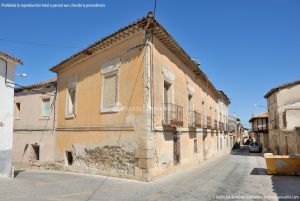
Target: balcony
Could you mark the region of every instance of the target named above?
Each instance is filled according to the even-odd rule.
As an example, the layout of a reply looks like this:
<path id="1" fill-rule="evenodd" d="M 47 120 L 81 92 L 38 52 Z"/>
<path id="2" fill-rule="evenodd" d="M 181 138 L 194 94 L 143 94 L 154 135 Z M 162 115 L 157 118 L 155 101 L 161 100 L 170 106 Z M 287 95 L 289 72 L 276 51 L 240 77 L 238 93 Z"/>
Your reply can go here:
<path id="1" fill-rule="evenodd" d="M 212 126 L 211 123 L 212 125 L 211 118 L 211 117 L 207 116 L 206 128 L 211 129 L 212 127 Z"/>
<path id="2" fill-rule="evenodd" d="M 223 122 L 219 122 L 219 130 L 224 131 L 225 131 L 225 124 Z"/>
<path id="3" fill-rule="evenodd" d="M 218 124 L 217 120 L 214 120 L 214 122 L 213 129 L 217 130 L 218 128 Z"/>
<path id="4" fill-rule="evenodd" d="M 195 111 L 191 111 L 189 114 L 189 127 L 192 128 L 200 128 L 201 126 L 201 115 L 200 113 Z"/>
<path id="5" fill-rule="evenodd" d="M 163 116 L 163 126 L 180 127 L 184 126 L 183 125 L 183 107 L 175 105 L 175 104 L 170 103 L 166 103 L 165 105 L 164 103 Z"/>
<path id="6" fill-rule="evenodd" d="M 262 125 L 257 125 L 253 126 L 252 130 L 253 128 L 253 131 L 258 132 L 267 132 L 268 130 L 268 124 L 264 124 Z"/>

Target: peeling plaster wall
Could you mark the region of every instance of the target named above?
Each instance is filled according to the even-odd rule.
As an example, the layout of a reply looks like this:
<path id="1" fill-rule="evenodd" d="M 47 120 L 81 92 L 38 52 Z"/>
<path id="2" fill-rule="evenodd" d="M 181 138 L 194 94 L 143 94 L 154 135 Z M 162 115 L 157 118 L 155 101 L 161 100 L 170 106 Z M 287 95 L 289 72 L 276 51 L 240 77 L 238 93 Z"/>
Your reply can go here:
<path id="1" fill-rule="evenodd" d="M 162 166 L 165 168 L 167 168 L 173 166 L 174 163 L 173 158 L 173 140 L 174 136 L 173 132 L 169 132 L 165 131 L 167 132 L 158 132 L 155 134 L 156 150 L 156 154 L 155 159 L 156 167 Z"/>
<path id="2" fill-rule="evenodd" d="M 226 124 L 228 112 L 225 104 L 221 111 L 220 111 L 218 99 L 218 94 L 208 87 L 206 81 L 196 77 L 194 72 L 186 66 L 174 55 L 159 41 L 154 36 L 153 43 L 154 44 L 153 51 L 153 91 L 153 99 L 154 113 L 153 115 L 155 132 L 151 132 L 155 135 L 153 142 L 155 147 L 150 165 L 150 172 L 153 177 L 160 175 L 172 170 L 172 168 L 182 167 L 201 162 L 205 159 L 212 158 L 215 154 L 223 152 L 228 152 L 228 150 L 217 150 L 217 137 L 216 132 L 212 137 L 210 130 L 206 139 L 202 129 L 197 131 L 188 129 L 189 118 L 188 99 L 189 94 L 193 94 L 193 109 L 202 114 L 202 119 L 206 121 L 206 114 L 212 118 L 212 122 L 220 118 L 218 114 L 220 112 L 226 117 L 221 120 Z M 171 95 L 170 100 L 177 105 L 183 107 L 183 127 L 177 129 L 177 134 L 175 132 L 164 130 L 162 124 L 163 116 L 163 112 L 162 108 L 163 104 L 163 98 L 164 82 L 165 80 L 171 83 Z M 180 160 L 179 164 L 174 166 L 174 135 L 179 135 L 180 153 Z M 194 152 L 194 143 L 197 139 L 197 153 Z"/>
<path id="3" fill-rule="evenodd" d="M 300 136 L 299 129 L 297 133 L 297 129 L 295 129 L 291 131 L 280 131 L 279 140 L 279 154 L 288 155 L 286 154 L 293 155 L 300 155 Z"/>
<path id="4" fill-rule="evenodd" d="M 90 168 L 94 168 L 108 172 L 114 172 L 125 175 L 135 175 L 135 167 L 137 167 L 137 160 L 135 156 L 136 145 L 128 144 L 127 146 L 123 145 L 124 146 L 106 145 L 102 146 L 96 145 L 85 145 L 77 144 L 73 146 L 74 162 L 77 166 L 84 166 Z"/>
<path id="5" fill-rule="evenodd" d="M 204 139 L 203 154 L 204 160 L 207 160 L 213 157 L 214 151 L 214 140 L 215 134 L 209 131 L 207 132 L 206 133 L 203 138 Z"/>
<path id="6" fill-rule="evenodd" d="M 181 164 L 186 164 L 195 161 L 197 161 L 197 156 L 195 152 L 194 154 L 194 141 L 197 137 L 197 136 L 196 132 L 192 132 L 193 131 L 189 132 L 183 133 L 180 135 L 180 141 L 182 149 L 181 150 Z"/>
<path id="7" fill-rule="evenodd" d="M 280 112 L 281 107 L 283 107 L 287 105 L 290 105 L 295 103 L 300 102 L 300 84 L 297 85 L 282 89 L 277 93 L 277 101 L 279 112 Z"/>
<path id="8" fill-rule="evenodd" d="M 263 151 L 268 151 L 270 149 L 269 140 L 269 133 L 257 133 L 257 134 L 259 137 L 260 144 L 263 146 Z"/>
<path id="9" fill-rule="evenodd" d="M 122 42 L 94 55 L 89 58 L 70 67 L 58 73 L 58 104 L 57 108 L 58 112 L 57 124 L 56 151 L 55 157 L 57 161 L 66 164 L 66 151 L 74 151 L 75 157 L 74 166 L 79 166 L 83 164 L 85 168 L 90 168 L 85 173 L 107 174 L 113 176 L 125 175 L 125 177 L 142 180 L 146 177 L 143 172 L 148 163 L 143 163 L 148 154 L 144 150 L 148 149 L 146 128 L 148 124 L 146 109 L 144 103 L 144 74 L 145 56 L 146 48 L 143 46 L 145 37 L 145 32 L 140 32 Z M 101 89 L 102 77 L 100 73 L 101 65 L 116 58 L 120 58 L 119 81 L 119 97 L 120 111 L 116 112 L 104 113 L 100 112 L 101 102 Z M 65 107 L 67 91 L 67 79 L 76 75 L 76 114 L 74 118 L 69 119 L 65 118 Z M 108 154 L 106 159 L 101 156 L 102 153 Z M 110 171 L 117 173 L 112 175 Z M 98 159 L 103 162 L 96 162 Z"/>
<path id="10" fill-rule="evenodd" d="M 269 127 L 268 125 L 269 131 L 269 143 L 270 149 L 274 154 L 278 154 L 279 150 L 279 130 L 275 128 L 276 121 L 279 121 L 277 116 L 278 116 L 278 111 L 277 96 L 277 92 L 274 92 L 273 94 L 269 96 L 267 100 L 268 102 L 268 121 Z"/>
<path id="11" fill-rule="evenodd" d="M 72 66 L 58 73 L 58 115 L 56 149 L 56 160 L 65 161 L 65 151 L 74 150 L 75 164 L 103 170 L 107 172 L 109 168 L 117 173 L 131 175 L 136 179 L 148 181 L 159 175 L 164 174 L 174 166 L 173 147 L 174 143 L 173 138 L 175 133 L 162 130 L 162 113 L 164 73 L 163 67 L 169 69 L 175 76 L 173 91 L 174 103 L 184 108 L 183 119 L 183 131 L 179 131 L 181 161 L 183 165 L 198 163 L 203 159 L 203 131 L 188 131 L 188 93 L 192 91 L 194 95 L 194 106 L 195 110 L 212 117 L 212 120 L 218 120 L 218 93 L 207 87 L 207 83 L 199 78 L 164 46 L 154 37 L 154 47 L 151 38 L 143 32 L 121 43 Z M 98 98 L 101 94 L 100 90 L 101 76 L 99 76 L 99 70 L 101 63 L 116 58 L 120 58 L 121 65 L 120 70 L 120 104 L 126 109 L 115 113 L 99 114 L 100 103 Z M 74 119 L 66 119 L 64 115 L 66 95 L 66 79 L 71 76 L 76 76 L 76 114 Z M 129 56 L 127 50 L 147 41 L 143 52 L 133 51 Z M 212 156 L 216 151 L 216 137 L 207 144 Z M 134 142 L 136 148 L 130 151 L 124 148 L 125 142 Z M 194 139 L 198 140 L 198 153 L 194 153 Z M 125 130 L 121 129 L 125 125 L 132 125 L 133 129 Z M 72 128 L 77 126 L 86 128 L 82 130 Z M 149 75 L 153 75 L 153 83 Z M 128 111 L 127 108 L 136 108 Z M 102 125 L 101 129 L 95 127 Z M 124 156 L 124 161 L 119 158 Z M 153 61 L 153 69 L 150 68 Z M 114 156 L 111 151 L 115 150 Z M 104 152 L 106 157 L 101 156 Z M 70 128 L 65 130 L 59 128 Z M 97 164 L 98 160 L 103 162 Z M 152 126 L 152 116 L 154 121 Z"/>
<path id="12" fill-rule="evenodd" d="M 272 95 L 268 97 L 268 106 L 269 114 L 268 112 L 269 122 L 269 145 L 272 152 L 276 154 L 284 154 L 291 153 L 293 154 L 297 152 L 297 146 L 300 147 L 299 142 L 295 140 L 298 139 L 294 133 L 295 127 L 300 126 L 300 104 L 299 106 L 300 100 L 300 84 L 285 88 L 273 93 Z M 272 126 L 272 122 L 278 121 L 277 128 Z M 284 121 L 284 116 L 286 116 L 286 126 L 285 128 Z"/>
<path id="13" fill-rule="evenodd" d="M 104 174 L 116 173 L 119 175 L 133 175 L 137 179 L 141 179 L 141 175 L 137 175 L 134 171 L 137 166 L 139 160 L 137 155 L 139 143 L 138 142 L 138 137 L 131 131 L 87 131 L 83 132 L 57 132 L 57 140 L 58 144 L 55 146 L 63 146 L 64 150 L 62 154 L 62 159 L 57 160 L 67 165 L 66 151 L 72 151 L 74 159 L 74 163 L 72 166 L 82 167 L 86 169 L 89 168 L 88 173 L 93 173 L 93 169 L 102 170 Z M 69 139 L 63 141 L 61 139 Z"/>

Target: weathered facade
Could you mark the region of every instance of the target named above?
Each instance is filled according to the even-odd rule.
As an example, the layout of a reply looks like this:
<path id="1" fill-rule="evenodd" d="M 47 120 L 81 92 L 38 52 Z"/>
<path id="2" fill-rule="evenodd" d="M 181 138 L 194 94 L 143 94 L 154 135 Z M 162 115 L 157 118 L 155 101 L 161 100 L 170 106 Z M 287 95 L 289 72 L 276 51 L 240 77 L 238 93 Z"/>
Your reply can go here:
<path id="1" fill-rule="evenodd" d="M 17 64 L 22 64 L 22 61 L 3 52 L 0 52 L 0 96 L 1 94 L 0 103 L 0 176 L 12 176 L 12 156 L 13 134 L 13 118 L 14 86 L 15 72 Z"/>
<path id="2" fill-rule="evenodd" d="M 268 103 L 268 110 L 269 132 L 269 142 L 271 151 L 275 154 L 300 154 L 300 135 L 299 131 L 300 123 L 300 80 L 296 80 L 298 81 L 291 82 L 272 89 L 265 95 Z"/>
<path id="3" fill-rule="evenodd" d="M 51 69 L 58 77 L 57 87 L 58 95 L 56 138 L 56 158 L 67 170 L 130 178 L 147 181 L 166 173 L 175 168 L 179 168 L 198 163 L 219 153 L 228 153 L 231 148 L 230 138 L 227 134 L 227 122 L 229 98 L 222 92 L 217 90 L 200 69 L 180 47 L 168 33 L 153 17 L 151 13 L 149 15 L 125 27 L 72 56 Z"/>
<path id="4" fill-rule="evenodd" d="M 268 112 L 264 112 L 259 114 L 253 115 L 249 121 L 251 124 L 252 122 L 252 130 L 255 134 L 256 138 L 256 142 L 257 142 L 263 147 L 263 151 L 268 151 L 269 149 L 269 141 L 268 122 Z"/>
<path id="5" fill-rule="evenodd" d="M 54 164 L 55 160 L 55 112 L 56 78 L 46 81 L 22 87 L 15 88 L 15 98 L 14 105 L 15 103 L 14 116 L 14 128 L 13 151 L 13 160 L 20 168 L 20 165 L 28 165 L 32 166 L 35 165 L 40 166 L 49 163 Z M 22 162 L 24 164 L 17 164 Z"/>
<path id="6" fill-rule="evenodd" d="M 239 127 L 240 123 L 240 119 L 236 117 L 232 116 L 228 116 L 228 122 L 227 131 L 228 129 L 229 136 L 231 136 L 233 140 L 233 147 L 234 145 L 236 149 L 237 148 L 240 146 L 238 145 L 240 141 L 238 141 L 240 133 L 240 129 Z"/>

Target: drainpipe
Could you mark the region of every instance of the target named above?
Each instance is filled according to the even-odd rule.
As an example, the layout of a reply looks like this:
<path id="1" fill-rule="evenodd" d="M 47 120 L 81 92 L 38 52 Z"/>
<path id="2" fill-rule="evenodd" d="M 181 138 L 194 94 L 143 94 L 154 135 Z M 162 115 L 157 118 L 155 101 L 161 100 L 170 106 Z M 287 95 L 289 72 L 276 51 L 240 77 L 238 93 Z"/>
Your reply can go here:
<path id="1" fill-rule="evenodd" d="M 150 35 L 150 38 L 149 38 L 151 42 L 150 51 L 150 92 L 151 110 L 151 132 L 155 132 L 156 128 L 155 129 L 154 116 L 154 99 L 153 86 L 154 88 L 153 79 L 153 55 L 154 44 L 153 35 L 153 28 L 155 27 L 149 28 L 151 24 L 152 25 L 155 26 L 154 20 L 154 16 L 152 12 L 149 12 L 147 17 L 148 17 L 146 26 L 145 27 L 146 32 Z"/>
<path id="2" fill-rule="evenodd" d="M 150 69 L 150 80 L 151 96 L 151 127 L 152 133 L 155 129 L 154 116 L 154 80 L 153 76 L 154 74 L 153 69 L 154 69 L 153 65 L 154 61 L 154 56 L 153 52 L 154 46 L 153 34 L 153 30 L 152 29 L 151 36 L 151 48 L 150 52 L 151 56 Z"/>

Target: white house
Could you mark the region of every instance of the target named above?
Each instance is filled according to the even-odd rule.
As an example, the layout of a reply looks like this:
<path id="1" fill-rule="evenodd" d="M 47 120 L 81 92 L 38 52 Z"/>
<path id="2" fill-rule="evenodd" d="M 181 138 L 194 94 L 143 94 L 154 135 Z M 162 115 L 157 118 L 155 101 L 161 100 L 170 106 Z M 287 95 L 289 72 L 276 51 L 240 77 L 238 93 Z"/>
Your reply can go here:
<path id="1" fill-rule="evenodd" d="M 8 54 L 0 51 L 0 176 L 11 176 L 12 170 L 12 155 L 13 133 L 13 123 L 14 89 L 14 83 L 16 64 L 22 64 L 21 60 L 11 56 Z"/>

